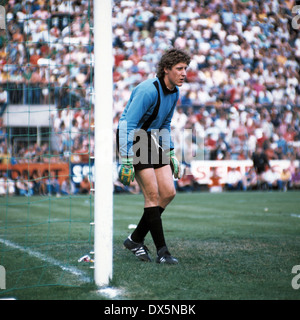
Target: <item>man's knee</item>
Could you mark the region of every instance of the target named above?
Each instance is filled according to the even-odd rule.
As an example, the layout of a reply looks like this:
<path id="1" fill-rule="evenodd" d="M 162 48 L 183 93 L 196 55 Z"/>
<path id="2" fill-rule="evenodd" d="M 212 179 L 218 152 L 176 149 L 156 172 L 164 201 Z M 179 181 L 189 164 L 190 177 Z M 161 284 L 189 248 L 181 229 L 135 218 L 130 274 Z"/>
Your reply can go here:
<path id="1" fill-rule="evenodd" d="M 167 190 L 169 191 L 165 193 L 161 196 L 160 200 L 165 204 L 168 204 L 173 200 L 176 195 L 176 191 L 174 187 L 173 189 Z"/>
<path id="2" fill-rule="evenodd" d="M 145 199 L 147 203 L 153 203 L 151 204 L 156 205 L 158 204 L 159 196 L 158 192 L 156 191 L 148 191 L 146 195 L 145 194 Z"/>

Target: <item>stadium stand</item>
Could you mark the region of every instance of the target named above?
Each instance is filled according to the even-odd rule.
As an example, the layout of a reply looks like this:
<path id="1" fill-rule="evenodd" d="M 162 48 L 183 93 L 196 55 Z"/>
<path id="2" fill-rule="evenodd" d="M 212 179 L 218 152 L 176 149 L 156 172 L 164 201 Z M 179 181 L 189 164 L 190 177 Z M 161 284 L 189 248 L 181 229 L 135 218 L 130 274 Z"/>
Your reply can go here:
<path id="1" fill-rule="evenodd" d="M 114 0 L 113 10 L 114 104 L 113 108 L 115 129 L 120 115 L 128 100 L 132 88 L 146 78 L 155 76 L 155 66 L 163 51 L 173 45 L 191 52 L 192 58 L 185 85 L 181 88 L 181 97 L 172 124 L 175 141 L 180 141 L 183 130 L 191 128 L 193 149 L 203 149 L 203 160 L 251 160 L 257 146 L 262 147 L 270 160 L 300 159 L 300 81 L 299 73 L 300 51 L 300 32 L 292 27 L 292 9 L 297 3 L 292 0 L 244 1 L 238 0 L 193 0 L 189 1 L 181 0 Z M 93 40 L 91 31 L 93 6 L 92 2 L 85 0 L 69 1 L 53 0 L 47 1 L 11 0 L 6 7 L 7 13 L 8 45 L 0 44 L 0 84 L 8 96 L 5 114 L 10 105 L 30 104 L 35 105 L 49 104 L 57 106 L 52 113 L 52 125 L 58 147 L 52 151 L 58 153 L 54 160 L 81 162 L 89 147 L 93 155 L 93 135 L 87 135 L 93 119 L 88 111 L 93 79 L 91 64 L 93 60 Z M 21 162 L 29 152 L 32 159 L 38 156 L 41 162 L 50 147 L 46 143 L 27 145 L 21 143 L 13 148 L 8 144 L 5 123 L 0 121 L 0 161 Z"/>

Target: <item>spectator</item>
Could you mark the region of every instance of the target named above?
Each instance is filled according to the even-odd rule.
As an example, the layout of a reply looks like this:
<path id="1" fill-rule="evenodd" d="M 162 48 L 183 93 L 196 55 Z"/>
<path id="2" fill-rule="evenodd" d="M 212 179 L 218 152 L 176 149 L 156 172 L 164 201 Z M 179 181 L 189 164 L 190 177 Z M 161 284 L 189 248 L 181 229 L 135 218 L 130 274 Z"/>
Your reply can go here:
<path id="1" fill-rule="evenodd" d="M 300 187 L 300 168 L 296 166 L 295 171 L 292 175 L 291 180 L 291 186 L 295 189 L 299 189 Z"/>
<path id="2" fill-rule="evenodd" d="M 243 190 L 243 186 L 242 175 L 237 169 L 237 168 L 233 166 L 231 169 L 229 167 L 229 172 L 227 173 L 226 186 L 228 190 Z"/>
<path id="3" fill-rule="evenodd" d="M 46 195 L 46 185 L 44 180 L 40 172 L 38 171 L 39 172 L 34 171 L 33 175 L 32 173 L 32 178 L 33 184 L 34 194 L 39 195 Z"/>
<path id="4" fill-rule="evenodd" d="M 7 149 L 7 147 L 5 143 L 3 142 L 1 143 L 0 144 L 0 164 L 2 164 L 7 165 L 11 163 L 11 156 Z"/>
<path id="5" fill-rule="evenodd" d="M 266 170 L 267 166 L 269 167 L 269 163 L 268 159 L 266 155 L 263 151 L 262 147 L 260 147 L 258 146 L 255 153 L 253 153 L 252 157 L 253 163 L 257 176 L 258 187 L 260 187 L 263 181 L 262 175 L 263 175 Z"/>
<path id="6" fill-rule="evenodd" d="M 0 87 L 0 116 L 1 118 L 7 106 L 8 100 L 8 95 L 6 90 L 1 86 Z"/>
<path id="7" fill-rule="evenodd" d="M 7 140 L 6 127 L 5 129 L 3 122 L 3 120 L 0 116 L 0 145 L 3 146 L 7 147 L 7 143 L 6 138 Z M 3 147 L 0 150 L 0 152 L 4 150 L 2 150 Z"/>
<path id="8" fill-rule="evenodd" d="M 88 177 L 89 176 L 84 176 L 81 182 L 80 183 L 79 193 L 82 194 L 90 194 L 91 185 L 89 180 Z"/>
<path id="9" fill-rule="evenodd" d="M 252 190 L 257 188 L 257 176 L 256 171 L 254 167 L 250 167 L 245 174 L 243 178 L 243 182 L 244 190 Z"/>
<path id="10" fill-rule="evenodd" d="M 291 181 L 291 174 L 289 170 L 285 168 L 284 168 L 281 173 L 280 178 L 279 189 L 283 191 L 287 191 L 288 188 Z"/>
<path id="11" fill-rule="evenodd" d="M 222 178 L 217 174 L 217 169 L 218 168 L 214 167 L 212 169 L 211 177 L 210 175 L 210 180 L 208 185 L 210 193 L 211 192 L 222 192 L 223 190 L 223 184 L 221 182 Z"/>
<path id="12" fill-rule="evenodd" d="M 4 174 L 5 185 L 6 189 L 6 193 L 8 196 L 12 196 L 15 195 L 15 184 L 14 180 L 10 179 L 7 175 L 8 174 Z"/>
<path id="13" fill-rule="evenodd" d="M 0 173 L 0 196 L 5 196 L 6 194 L 6 189 L 5 180 L 2 173 Z"/>
<path id="14" fill-rule="evenodd" d="M 46 186 L 47 192 L 49 196 L 54 195 L 56 195 L 58 198 L 60 195 L 60 185 L 55 173 L 56 172 L 52 172 L 49 176 L 47 180 L 46 181 Z"/>
<path id="15" fill-rule="evenodd" d="M 72 193 L 70 180 L 68 176 L 67 178 L 64 179 L 61 185 L 61 194 L 64 195 L 70 195 Z"/>
<path id="16" fill-rule="evenodd" d="M 21 175 L 18 179 L 17 177 L 16 187 L 19 195 L 24 196 L 32 196 L 33 194 L 33 184 L 32 182 L 25 179 L 23 175 Z"/>
<path id="17" fill-rule="evenodd" d="M 262 183 L 265 183 L 268 189 L 268 190 L 272 190 L 278 188 L 279 190 L 281 185 L 280 180 L 280 174 L 274 170 L 274 168 L 267 166 L 266 170 L 262 173 Z"/>
<path id="18" fill-rule="evenodd" d="M 189 167 L 187 166 L 185 166 L 183 170 L 183 174 L 181 178 L 177 180 L 177 189 L 178 191 L 189 192 L 193 191 L 194 183 L 194 179 Z"/>

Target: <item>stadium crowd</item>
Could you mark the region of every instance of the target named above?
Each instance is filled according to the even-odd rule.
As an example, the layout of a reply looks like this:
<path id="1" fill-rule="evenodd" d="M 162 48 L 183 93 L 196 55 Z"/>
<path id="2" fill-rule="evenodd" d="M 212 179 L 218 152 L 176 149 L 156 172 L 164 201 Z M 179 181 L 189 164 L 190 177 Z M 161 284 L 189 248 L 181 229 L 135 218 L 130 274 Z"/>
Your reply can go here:
<path id="1" fill-rule="evenodd" d="M 162 53 L 169 47 L 174 46 L 187 50 L 193 58 L 187 73 L 187 80 L 181 89 L 181 96 L 172 124 L 177 155 L 181 157 L 183 152 L 181 146 L 185 144 L 185 132 L 191 132 L 190 149 L 196 151 L 204 160 L 250 160 L 257 147 L 262 147 L 269 160 L 282 159 L 300 160 L 300 79 L 299 74 L 300 52 L 300 32 L 292 27 L 294 0 L 269 0 L 265 1 L 219 0 L 113 0 L 113 30 L 114 130 L 134 86 L 149 77 L 155 77 L 156 65 Z M 7 97 L 6 101 L 0 100 L 0 112 L 4 112 L 6 104 L 56 104 L 56 109 L 52 114 L 52 125 L 56 143 L 22 144 L 13 149 L 7 138 L 6 129 L 0 119 L 0 162 L 13 161 L 17 163 L 24 161 L 86 161 L 93 152 L 94 143 L 93 132 L 93 54 L 93 1 L 83 0 L 64 1 L 60 0 L 10 0 L 7 5 L 7 42 L 0 40 L 0 84 Z M 184 162 L 188 167 L 192 156 L 185 155 Z M 49 157 L 49 149 L 53 156 Z"/>

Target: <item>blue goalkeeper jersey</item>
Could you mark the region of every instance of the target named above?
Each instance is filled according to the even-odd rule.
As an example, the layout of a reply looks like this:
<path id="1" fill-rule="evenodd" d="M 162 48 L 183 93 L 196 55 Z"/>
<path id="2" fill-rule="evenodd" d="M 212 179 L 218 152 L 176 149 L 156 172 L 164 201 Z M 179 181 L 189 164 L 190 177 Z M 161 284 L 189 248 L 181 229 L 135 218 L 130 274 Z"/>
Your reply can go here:
<path id="1" fill-rule="evenodd" d="M 129 100 L 121 116 L 119 123 L 119 151 L 122 157 L 133 157 L 132 147 L 134 139 L 134 135 L 138 130 L 142 129 L 149 133 L 158 131 L 159 137 L 159 143 L 164 150 L 169 150 L 174 148 L 171 136 L 171 121 L 179 96 L 179 91 L 177 87 L 172 91 L 169 90 L 162 79 L 155 78 L 146 80 L 134 88 L 132 92 Z"/>

